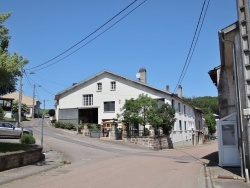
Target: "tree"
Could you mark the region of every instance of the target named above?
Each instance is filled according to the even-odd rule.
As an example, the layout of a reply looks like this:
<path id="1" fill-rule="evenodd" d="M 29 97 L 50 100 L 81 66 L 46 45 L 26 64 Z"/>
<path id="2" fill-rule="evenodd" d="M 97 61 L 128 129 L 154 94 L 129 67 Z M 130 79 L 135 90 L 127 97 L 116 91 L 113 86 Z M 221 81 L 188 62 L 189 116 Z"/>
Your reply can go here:
<path id="1" fill-rule="evenodd" d="M 48 113 L 49 115 L 53 117 L 54 115 L 55 117 L 55 110 L 54 109 L 50 109 Z"/>
<path id="2" fill-rule="evenodd" d="M 162 127 L 163 129 L 164 134 L 169 135 L 176 120 L 175 115 L 175 110 L 172 106 L 167 103 L 162 105 L 157 109 L 157 113 L 154 120 L 150 122 L 155 128 Z"/>
<path id="3" fill-rule="evenodd" d="M 0 108 L 0 119 L 1 121 L 4 117 L 4 111 L 1 105 Z"/>
<path id="4" fill-rule="evenodd" d="M 210 134 L 214 134 L 216 131 L 216 122 L 213 114 L 210 113 L 205 115 L 205 120 L 208 125 L 208 130 Z"/>
<path id="5" fill-rule="evenodd" d="M 164 104 L 159 107 L 158 106 L 156 100 L 155 100 L 150 97 L 146 95 L 141 94 L 137 99 L 133 99 L 126 100 L 126 101 L 122 109 L 124 111 L 120 114 L 118 114 L 118 117 L 123 117 L 123 119 L 133 125 L 137 125 L 139 124 L 143 125 L 144 129 L 144 133 L 145 131 L 145 124 L 149 124 L 156 128 L 160 126 L 162 127 L 165 134 L 169 134 L 172 128 L 173 123 L 176 121 L 175 116 L 175 109 L 174 109 L 168 104 Z"/>
<path id="6" fill-rule="evenodd" d="M 19 69 L 28 63 L 28 60 L 24 59 L 16 53 L 15 52 L 12 56 L 8 51 L 9 41 L 11 37 L 8 35 L 9 31 L 8 28 L 3 25 L 3 23 L 12 15 L 9 13 L 5 14 L 0 14 L 0 76 L 0 95 L 3 95 L 8 93 L 13 92 L 16 90 L 16 83 L 19 76 L 21 76 L 21 72 Z"/>
<path id="7" fill-rule="evenodd" d="M 15 100 L 12 105 L 12 112 L 14 113 L 18 113 L 19 106 L 19 102 L 16 100 Z M 27 111 L 28 110 L 27 105 L 22 103 L 21 108 L 21 116 L 25 116 L 24 115 Z"/>
<path id="8" fill-rule="evenodd" d="M 203 97 L 196 97 L 188 98 L 184 98 L 184 100 L 190 104 L 199 108 L 203 110 L 205 114 L 206 114 L 210 113 L 219 114 L 219 110 L 218 97 L 205 96 Z"/>

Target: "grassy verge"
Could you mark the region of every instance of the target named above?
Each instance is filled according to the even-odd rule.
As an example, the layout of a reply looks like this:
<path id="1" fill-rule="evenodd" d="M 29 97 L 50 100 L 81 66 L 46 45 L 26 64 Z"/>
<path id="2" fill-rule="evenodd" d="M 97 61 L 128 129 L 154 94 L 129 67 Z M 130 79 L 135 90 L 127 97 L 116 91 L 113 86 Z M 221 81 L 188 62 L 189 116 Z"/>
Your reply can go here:
<path id="1" fill-rule="evenodd" d="M 11 152 L 16 151 L 25 150 L 25 151 L 29 149 L 29 145 L 16 143 L 0 143 L 0 153 Z"/>

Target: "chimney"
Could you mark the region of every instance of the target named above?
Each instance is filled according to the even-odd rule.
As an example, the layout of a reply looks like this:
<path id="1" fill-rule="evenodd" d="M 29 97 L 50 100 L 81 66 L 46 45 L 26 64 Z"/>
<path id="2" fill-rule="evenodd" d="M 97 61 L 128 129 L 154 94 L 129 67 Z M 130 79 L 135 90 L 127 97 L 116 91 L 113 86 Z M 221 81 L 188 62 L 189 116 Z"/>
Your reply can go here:
<path id="1" fill-rule="evenodd" d="M 147 83 L 146 80 L 146 69 L 144 68 L 140 68 L 139 72 L 140 74 L 140 79 L 139 77 L 140 82 L 146 84 Z"/>
<path id="2" fill-rule="evenodd" d="M 166 91 L 169 92 L 170 92 L 170 86 L 168 84 L 166 87 Z"/>
<path id="3" fill-rule="evenodd" d="M 178 87 L 178 97 L 181 98 L 182 98 L 182 86 L 180 84 Z"/>

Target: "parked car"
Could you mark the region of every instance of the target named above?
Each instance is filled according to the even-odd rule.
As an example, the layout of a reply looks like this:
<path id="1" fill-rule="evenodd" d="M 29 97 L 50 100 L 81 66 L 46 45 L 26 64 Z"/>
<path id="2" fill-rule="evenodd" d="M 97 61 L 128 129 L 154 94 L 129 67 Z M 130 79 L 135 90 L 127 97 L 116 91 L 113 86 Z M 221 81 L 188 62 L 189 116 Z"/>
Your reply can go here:
<path id="1" fill-rule="evenodd" d="M 29 129 L 23 128 L 23 133 L 22 132 L 22 128 L 18 127 L 15 125 L 9 122 L 0 122 L 0 137 L 3 138 L 19 138 L 23 135 L 22 134 L 28 134 L 33 135 L 33 131 Z"/>
<path id="2" fill-rule="evenodd" d="M 217 136 L 215 136 L 211 135 L 210 138 L 212 140 L 218 139 L 217 138 Z"/>
<path id="3" fill-rule="evenodd" d="M 44 114 L 44 118 L 49 118 L 51 116 L 48 114 Z"/>

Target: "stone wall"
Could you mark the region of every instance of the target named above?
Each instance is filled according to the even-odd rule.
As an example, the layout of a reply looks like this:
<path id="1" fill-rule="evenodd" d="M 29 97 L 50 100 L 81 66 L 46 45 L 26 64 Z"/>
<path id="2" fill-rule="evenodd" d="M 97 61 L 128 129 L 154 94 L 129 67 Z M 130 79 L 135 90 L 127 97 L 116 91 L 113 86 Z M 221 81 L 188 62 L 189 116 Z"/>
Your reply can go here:
<path id="1" fill-rule="evenodd" d="M 2 171 L 6 170 L 23 166 L 33 164 L 42 160 L 44 160 L 44 156 L 42 152 L 42 148 L 36 145 L 33 145 L 31 149 L 27 151 L 9 152 L 2 155 L 1 153 L 0 158 L 0 171 Z"/>
<path id="2" fill-rule="evenodd" d="M 138 145 L 141 146 L 151 149 L 156 150 L 167 149 L 172 148 L 171 138 L 170 140 L 169 136 L 139 136 L 137 137 L 130 137 L 124 138 L 124 141 L 127 142 L 133 143 Z"/>

